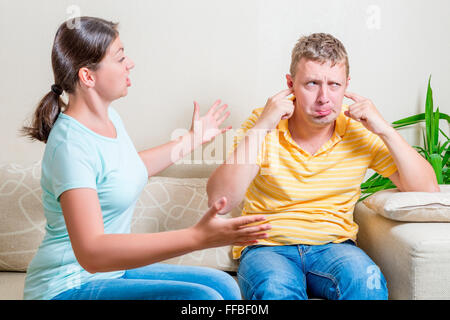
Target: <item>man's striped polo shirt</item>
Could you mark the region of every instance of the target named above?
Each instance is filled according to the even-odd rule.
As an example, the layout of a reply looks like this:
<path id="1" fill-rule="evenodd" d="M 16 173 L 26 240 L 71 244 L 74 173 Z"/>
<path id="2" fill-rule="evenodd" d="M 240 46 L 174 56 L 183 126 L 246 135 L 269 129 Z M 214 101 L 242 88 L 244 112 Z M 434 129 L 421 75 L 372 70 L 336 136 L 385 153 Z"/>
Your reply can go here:
<path id="1" fill-rule="evenodd" d="M 360 186 L 364 179 L 367 169 L 370 168 L 386 177 L 396 172 L 397 168 L 387 148 L 379 137 L 368 130 L 360 123 L 344 115 L 349 106 L 344 105 L 336 121 L 333 136 L 312 156 L 296 144 L 292 138 L 288 129 L 288 120 L 281 120 L 276 129 L 266 135 L 257 159 L 260 170 L 246 191 L 242 215 L 263 214 L 272 227 L 268 232 L 269 238 L 259 240 L 259 245 L 280 245 L 303 244 L 317 245 L 331 242 L 338 243 L 351 239 L 356 242 L 358 227 L 353 218 L 354 207 L 361 194 Z M 233 150 L 235 149 L 248 130 L 253 127 L 264 109 L 259 108 L 254 110 L 249 118 L 244 122 L 235 139 Z M 245 247 L 241 246 L 233 246 L 233 257 L 237 260 Z"/>

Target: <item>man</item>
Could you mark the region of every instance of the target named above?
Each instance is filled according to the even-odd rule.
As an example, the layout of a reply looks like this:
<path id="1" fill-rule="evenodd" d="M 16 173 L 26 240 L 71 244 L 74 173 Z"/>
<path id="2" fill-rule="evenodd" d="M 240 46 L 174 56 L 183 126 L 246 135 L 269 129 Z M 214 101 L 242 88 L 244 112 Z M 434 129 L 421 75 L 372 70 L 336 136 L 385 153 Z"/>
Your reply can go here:
<path id="1" fill-rule="evenodd" d="M 228 200 L 223 212 L 229 211 L 244 199 L 243 215 L 264 214 L 271 227 L 265 239 L 259 240 L 257 245 L 233 248 L 233 257 L 240 260 L 238 280 L 245 299 L 308 299 L 308 294 L 328 299 L 388 299 L 385 277 L 371 259 L 355 244 L 358 227 L 353 220 L 353 209 L 360 195 L 360 186 L 368 167 L 390 178 L 400 191 L 417 191 L 434 192 L 439 190 L 433 169 L 383 118 L 370 100 L 346 91 L 350 79 L 347 53 L 341 42 L 329 34 L 319 33 L 300 38 L 293 50 L 290 72 L 286 77 L 288 88 L 269 98 L 264 108 L 256 109 L 243 125 L 233 150 L 224 164 L 217 168 L 208 181 L 207 190 L 210 204 L 224 195 Z M 344 96 L 355 102 L 349 106 L 342 105 Z"/>

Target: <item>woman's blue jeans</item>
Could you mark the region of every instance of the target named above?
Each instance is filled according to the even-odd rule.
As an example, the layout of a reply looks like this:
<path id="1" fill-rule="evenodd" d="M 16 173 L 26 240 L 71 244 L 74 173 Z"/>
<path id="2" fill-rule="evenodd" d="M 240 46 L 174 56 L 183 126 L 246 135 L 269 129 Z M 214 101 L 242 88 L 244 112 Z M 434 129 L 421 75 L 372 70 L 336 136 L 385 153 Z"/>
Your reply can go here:
<path id="1" fill-rule="evenodd" d="M 385 279 L 380 270 L 368 256 L 350 240 L 339 244 L 331 243 L 322 245 L 251 246 L 245 249 L 241 258 L 238 273 L 238 282 L 244 298 L 250 300 L 268 300 L 272 299 L 283 300 L 304 300 L 310 297 L 330 299 L 379 300 L 384 300 L 388 298 L 388 293 Z"/>
<path id="2" fill-rule="evenodd" d="M 111 279 L 94 280 L 81 285 L 78 289 L 70 289 L 61 293 L 52 299 L 56 300 L 236 300 L 241 299 L 241 294 L 238 286 L 236 282 L 231 276 L 224 272 L 211 268 L 191 266 L 185 266 L 158 263 L 135 269 L 127 270 L 121 278 Z"/>

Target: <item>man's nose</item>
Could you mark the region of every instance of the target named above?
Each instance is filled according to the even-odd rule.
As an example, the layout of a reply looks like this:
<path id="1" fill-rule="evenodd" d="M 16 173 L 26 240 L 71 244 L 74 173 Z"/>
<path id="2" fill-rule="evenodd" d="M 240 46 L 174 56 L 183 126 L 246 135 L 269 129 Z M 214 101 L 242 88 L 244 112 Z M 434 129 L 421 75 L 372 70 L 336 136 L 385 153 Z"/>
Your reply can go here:
<path id="1" fill-rule="evenodd" d="M 325 104 L 329 102 L 329 98 L 328 87 L 327 85 L 321 85 L 319 91 L 318 102 L 321 104 Z"/>

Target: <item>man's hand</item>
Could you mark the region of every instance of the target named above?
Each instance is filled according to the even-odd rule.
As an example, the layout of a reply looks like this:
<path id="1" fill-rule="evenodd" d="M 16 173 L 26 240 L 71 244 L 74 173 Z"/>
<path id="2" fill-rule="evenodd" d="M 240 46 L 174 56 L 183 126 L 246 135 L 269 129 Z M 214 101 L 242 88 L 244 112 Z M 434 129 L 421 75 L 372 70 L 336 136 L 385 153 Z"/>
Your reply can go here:
<path id="1" fill-rule="evenodd" d="M 294 102 L 287 97 L 294 91 L 290 88 L 282 91 L 273 96 L 268 99 L 263 111 L 257 122 L 256 127 L 264 129 L 269 130 L 275 129 L 278 124 L 280 120 L 289 119 L 293 115 L 295 107 Z"/>
<path id="2" fill-rule="evenodd" d="M 353 93 L 347 92 L 344 94 L 344 96 L 356 102 L 354 104 L 350 105 L 348 110 L 344 114 L 349 117 L 355 120 L 360 122 L 369 130 L 374 133 L 378 135 L 382 135 L 392 129 L 389 123 L 383 118 L 374 105 L 369 99 L 365 98 Z"/>
<path id="3" fill-rule="evenodd" d="M 367 129 L 376 134 L 381 138 L 388 149 L 394 161 L 398 171 L 389 177 L 392 181 L 401 191 L 420 192 L 439 192 L 439 188 L 434 171 L 430 164 L 410 146 L 396 130 L 391 127 L 389 123 L 385 121 L 370 100 L 352 93 L 346 92 L 345 96 L 355 101 L 344 114 L 353 119 L 362 123 Z"/>

